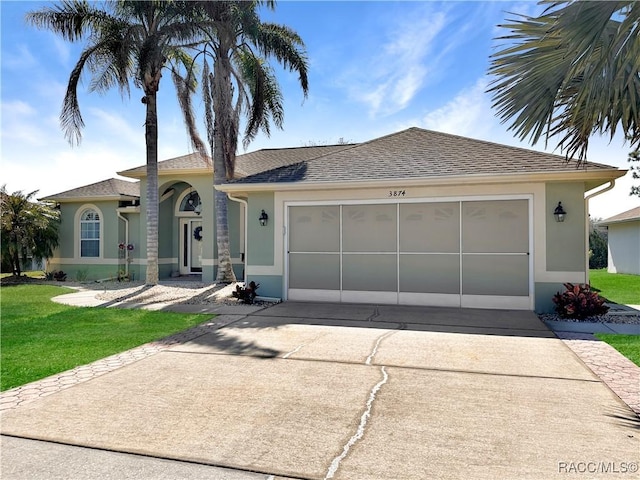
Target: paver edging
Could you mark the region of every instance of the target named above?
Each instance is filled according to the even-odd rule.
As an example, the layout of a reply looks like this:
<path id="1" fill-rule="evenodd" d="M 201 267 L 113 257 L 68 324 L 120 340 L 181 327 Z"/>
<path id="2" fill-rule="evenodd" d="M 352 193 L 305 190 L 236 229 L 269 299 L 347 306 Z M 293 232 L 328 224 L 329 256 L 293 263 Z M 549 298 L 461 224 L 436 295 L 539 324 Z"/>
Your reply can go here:
<path id="1" fill-rule="evenodd" d="M 610 345 L 600 340 L 591 333 L 585 333 L 554 331 L 555 335 L 565 343 L 583 363 L 625 403 L 640 419 L 640 368 Z"/>
<path id="2" fill-rule="evenodd" d="M 67 388 L 90 380 L 171 348 L 176 345 L 184 343 L 223 327 L 237 320 L 237 318 L 227 319 L 223 317 L 236 317 L 231 315 L 223 315 L 187 330 L 175 333 L 162 339 L 144 344 L 129 350 L 112 355 L 85 365 L 82 365 L 0 393 L 0 412 L 12 409 Z"/>

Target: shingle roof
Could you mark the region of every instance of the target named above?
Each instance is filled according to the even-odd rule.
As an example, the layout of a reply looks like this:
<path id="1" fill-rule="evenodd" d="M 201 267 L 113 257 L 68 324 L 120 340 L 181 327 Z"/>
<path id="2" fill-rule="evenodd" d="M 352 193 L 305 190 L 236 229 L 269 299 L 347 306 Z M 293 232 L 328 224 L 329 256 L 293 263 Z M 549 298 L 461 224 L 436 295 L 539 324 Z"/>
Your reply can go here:
<path id="1" fill-rule="evenodd" d="M 200 170 L 204 173 L 212 170 L 212 164 L 210 159 L 206 159 L 197 153 L 189 154 L 169 159 L 158 162 L 158 171 L 160 175 L 178 170 Z M 119 175 L 135 178 L 146 177 L 146 165 L 142 165 L 134 168 L 118 172 Z"/>
<path id="2" fill-rule="evenodd" d="M 106 198 L 133 197 L 140 198 L 140 186 L 139 182 L 133 182 L 112 178 L 106 180 L 77 188 L 42 198 L 41 200 L 59 200 L 86 198 Z"/>
<path id="3" fill-rule="evenodd" d="M 640 206 L 634 208 L 603 220 L 598 225 L 606 225 L 610 224 L 636 220 L 640 220 Z"/>
<path id="4" fill-rule="evenodd" d="M 235 184 L 289 182 L 335 182 L 359 180 L 380 180 L 422 178 L 479 174 L 529 173 L 546 172 L 568 172 L 576 170 L 577 163 L 572 160 L 568 162 L 561 156 L 438 132 L 415 128 L 409 129 L 336 151 L 295 164 L 274 169 L 230 182 Z M 585 168 L 592 170 L 610 170 L 616 167 L 589 162 Z"/>
<path id="5" fill-rule="evenodd" d="M 264 171 L 301 162 L 329 153 L 335 152 L 353 146 L 349 144 L 342 145 L 318 146 L 309 147 L 265 149 L 236 156 L 236 176 L 241 178 L 249 175 L 253 175 Z M 182 170 L 200 170 L 204 173 L 211 172 L 212 168 L 211 158 L 208 163 L 197 152 L 186 155 L 158 162 L 159 174 L 176 172 Z M 130 177 L 137 178 L 146 176 L 146 165 L 119 172 L 117 174 Z"/>
<path id="6" fill-rule="evenodd" d="M 352 147 L 355 144 L 342 144 L 340 145 L 317 146 L 290 148 L 264 149 L 249 153 L 237 156 L 236 175 L 239 177 L 254 175 L 258 173 L 310 160 L 314 158 L 333 153 Z"/>

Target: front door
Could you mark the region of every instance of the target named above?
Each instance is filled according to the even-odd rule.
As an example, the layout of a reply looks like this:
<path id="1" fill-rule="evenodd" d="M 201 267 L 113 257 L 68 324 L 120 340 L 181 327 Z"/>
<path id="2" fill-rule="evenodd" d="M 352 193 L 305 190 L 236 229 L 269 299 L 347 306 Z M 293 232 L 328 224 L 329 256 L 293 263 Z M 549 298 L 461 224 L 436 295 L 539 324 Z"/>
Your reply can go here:
<path id="1" fill-rule="evenodd" d="M 202 273 L 202 221 L 195 219 L 181 219 L 180 224 L 181 233 L 180 238 L 180 245 L 181 252 L 180 265 L 180 273 L 184 275 Z"/>

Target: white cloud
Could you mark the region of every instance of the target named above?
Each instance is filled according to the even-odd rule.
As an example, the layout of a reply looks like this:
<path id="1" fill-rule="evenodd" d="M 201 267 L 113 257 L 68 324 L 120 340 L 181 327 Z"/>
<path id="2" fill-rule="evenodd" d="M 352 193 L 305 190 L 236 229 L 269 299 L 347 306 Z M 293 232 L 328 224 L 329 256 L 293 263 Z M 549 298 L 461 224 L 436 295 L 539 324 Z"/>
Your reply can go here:
<path id="1" fill-rule="evenodd" d="M 71 54 L 71 47 L 69 43 L 63 40 L 59 37 L 52 34 L 51 36 L 52 40 L 52 44 L 54 48 L 58 55 L 60 63 L 64 66 L 68 66 Z"/>
<path id="2" fill-rule="evenodd" d="M 38 63 L 25 44 L 19 44 L 10 50 L 6 49 L 3 49 L 3 53 L 2 64 L 3 68 L 18 70 L 26 69 L 34 67 L 38 65 Z"/>
<path id="3" fill-rule="evenodd" d="M 341 82 L 347 85 L 350 97 L 367 106 L 370 116 L 389 115 L 404 109 L 424 85 L 434 59 L 428 57 L 432 50 L 433 42 L 446 25 L 446 14 L 442 12 L 434 12 L 429 8 L 403 10 L 404 16 L 395 20 L 390 20 L 388 30 L 383 34 L 382 45 L 372 46 L 372 51 L 380 52 L 373 56 L 369 56 L 355 66 Z"/>
<path id="4" fill-rule="evenodd" d="M 491 112 L 490 98 L 485 92 L 487 85 L 487 81 L 484 77 L 477 80 L 472 87 L 462 90 L 451 100 L 443 106 L 427 114 L 420 123 L 425 128 L 463 136 L 478 138 L 486 138 L 491 132 L 496 123 Z"/>
<path id="5" fill-rule="evenodd" d="M 92 135 L 96 135 L 95 131 L 99 131 L 97 136 L 101 137 L 106 136 L 117 139 L 120 144 L 140 145 L 144 145 L 145 139 L 145 131 L 143 125 L 131 125 L 126 119 L 121 116 L 100 108 L 92 107 L 86 109 L 93 118 L 89 120 L 85 119 L 85 124 L 93 131 Z"/>

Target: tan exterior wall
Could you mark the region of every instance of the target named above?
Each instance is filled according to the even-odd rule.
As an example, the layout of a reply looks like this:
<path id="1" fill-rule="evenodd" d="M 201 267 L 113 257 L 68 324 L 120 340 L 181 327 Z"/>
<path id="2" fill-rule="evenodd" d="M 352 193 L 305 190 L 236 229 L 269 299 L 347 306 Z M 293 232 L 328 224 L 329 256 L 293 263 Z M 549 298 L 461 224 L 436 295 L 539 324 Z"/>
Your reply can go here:
<path id="1" fill-rule="evenodd" d="M 540 284 L 540 291 L 547 297 L 548 291 L 565 282 L 585 283 L 586 271 L 584 185 L 580 183 L 559 184 L 548 186 L 543 183 L 515 184 L 505 185 L 476 185 L 397 188 L 377 188 L 292 191 L 269 193 L 249 193 L 249 260 L 247 270 L 249 279 L 268 280 L 271 296 L 285 296 L 285 217 L 288 205 L 298 203 L 348 201 L 399 201 L 415 199 L 440 199 L 463 200 L 467 199 L 525 197 L 530 198 L 531 228 L 533 237 L 532 282 L 535 296 L 536 285 Z M 270 211 L 270 227 L 253 227 L 254 219 L 265 206 L 271 204 L 269 195 L 273 195 L 273 216 Z M 569 214 L 564 224 L 558 224 L 552 214 L 558 201 L 562 201 Z M 536 294 L 535 304 L 549 310 L 550 299 L 538 299 Z M 269 258 L 267 246 L 273 244 L 273 260 Z M 401 197 L 394 197 L 394 192 L 405 191 Z M 258 240 L 255 235 L 256 231 L 263 235 Z M 278 278 L 281 283 L 279 289 L 275 286 Z M 571 249 L 571 254 L 566 255 L 566 249 Z M 269 233 L 270 239 L 261 238 Z M 256 252 L 262 252 L 256 258 Z"/>
<path id="2" fill-rule="evenodd" d="M 585 231 L 586 227 L 586 217 L 584 195 L 584 183 L 552 183 L 546 185 L 546 201 L 547 205 L 546 220 L 547 233 L 546 238 L 546 270 L 550 272 L 566 272 L 585 273 L 586 265 L 585 261 L 586 243 Z M 560 223 L 556 221 L 553 212 L 559 201 L 567 213 L 565 221 Z M 584 276 L 580 282 L 586 282 Z"/>

